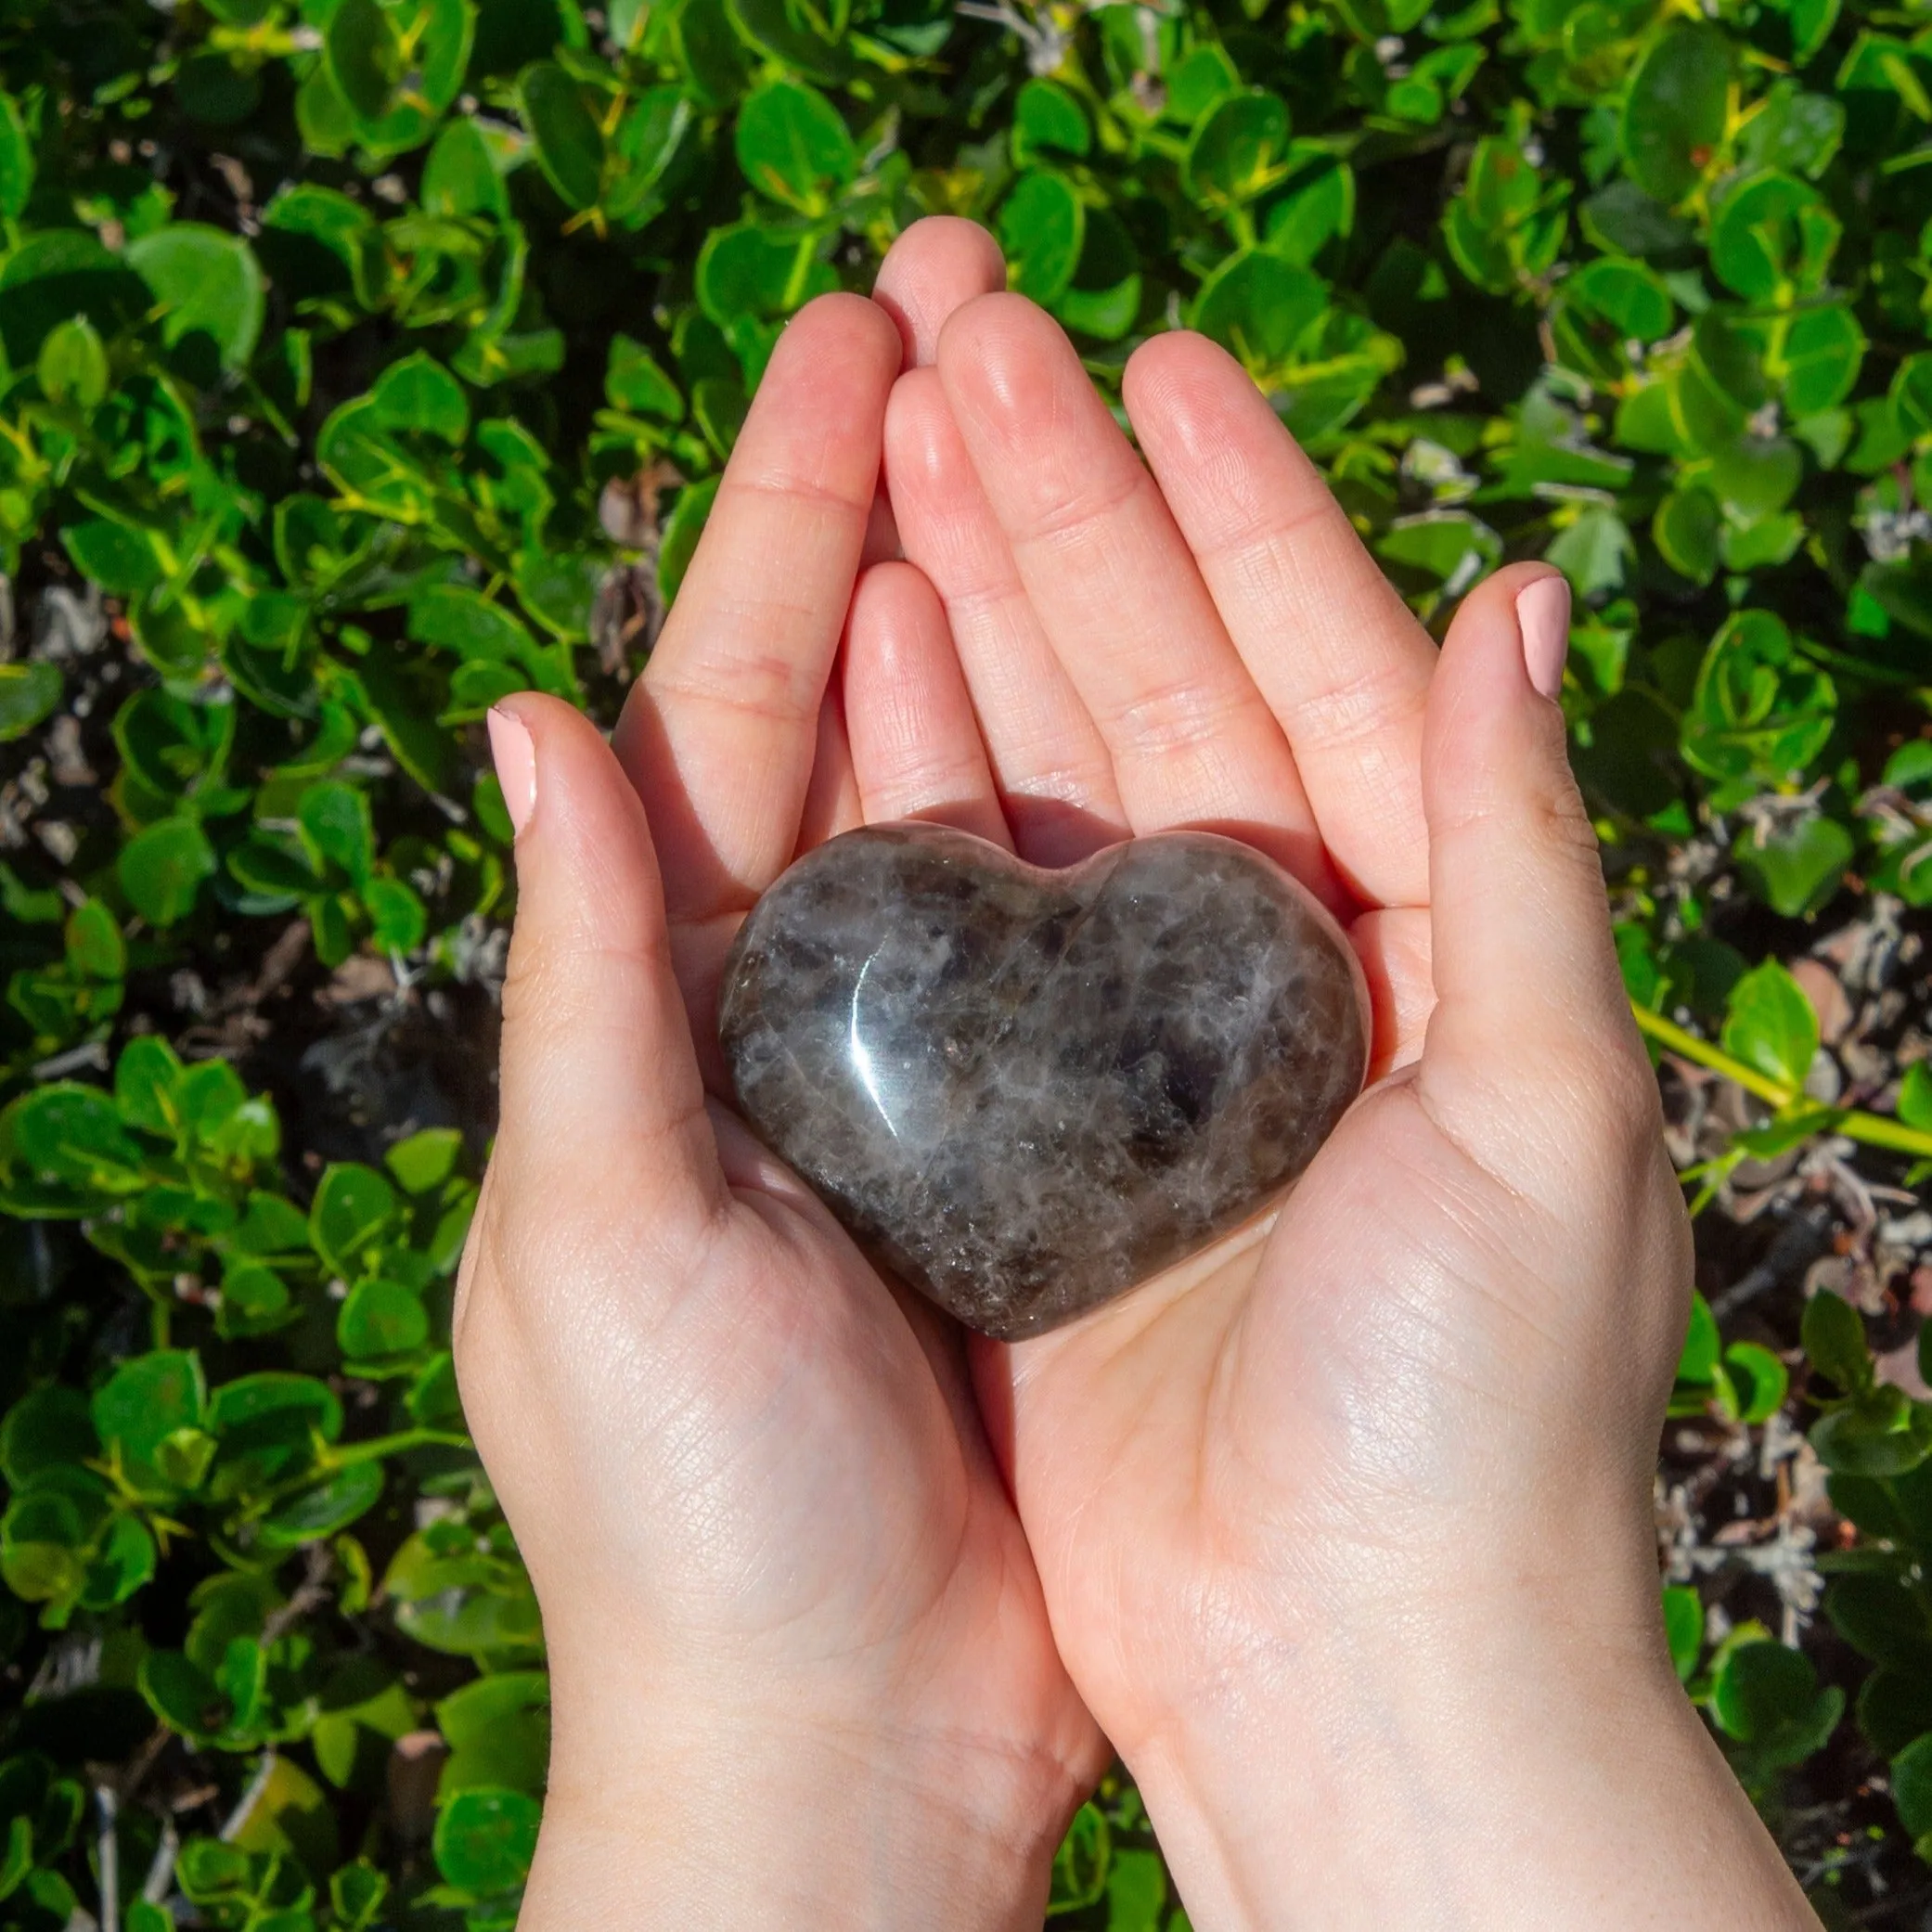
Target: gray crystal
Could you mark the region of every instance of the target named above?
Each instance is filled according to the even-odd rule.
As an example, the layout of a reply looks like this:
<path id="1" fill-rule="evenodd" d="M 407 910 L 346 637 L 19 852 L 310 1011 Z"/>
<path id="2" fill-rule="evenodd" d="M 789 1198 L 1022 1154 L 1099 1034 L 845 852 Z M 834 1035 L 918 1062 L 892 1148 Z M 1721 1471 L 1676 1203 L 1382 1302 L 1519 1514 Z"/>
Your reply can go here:
<path id="1" fill-rule="evenodd" d="M 720 1002 L 720 1039 L 743 1115 L 880 1259 L 972 1327 L 1004 1339 L 1037 1333 L 1130 1287 L 1247 1219 L 1305 1167 L 1360 1087 L 1367 1056 L 1366 1006 L 1355 957 L 1324 910 L 1280 868 L 1243 844 L 1205 832 L 1166 833 L 1112 847 L 1069 871 L 1039 870 L 970 835 L 926 824 L 872 827 L 831 840 L 794 864 L 753 908 L 728 961 Z"/>

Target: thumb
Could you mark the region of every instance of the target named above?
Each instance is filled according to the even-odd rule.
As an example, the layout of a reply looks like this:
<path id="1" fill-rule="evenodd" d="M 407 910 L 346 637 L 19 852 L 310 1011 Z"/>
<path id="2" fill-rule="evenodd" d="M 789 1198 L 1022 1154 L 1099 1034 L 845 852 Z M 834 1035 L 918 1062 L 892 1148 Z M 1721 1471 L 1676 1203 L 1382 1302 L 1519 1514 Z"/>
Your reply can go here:
<path id="1" fill-rule="evenodd" d="M 526 693 L 503 701 L 487 716 L 492 747 L 513 828 L 519 899 L 504 990 L 498 1151 L 518 1191 L 534 1186 L 536 1199 L 621 1201 L 661 1239 L 674 1240 L 727 1199 L 687 1015 L 672 966 L 660 872 L 642 804 L 594 724 L 560 700 Z"/>
<path id="2" fill-rule="evenodd" d="M 1419 1076 L 1433 1111 L 1464 1146 L 1506 1168 L 1533 1145 L 1547 1156 L 1550 1108 L 1580 1129 L 1655 1118 L 1655 1087 L 1629 1011 L 1612 939 L 1597 841 L 1567 759 L 1565 720 L 1558 702 L 1571 607 L 1566 580 L 1542 564 L 1501 570 L 1470 594 L 1452 624 L 1431 685 L 1423 732 L 1423 798 L 1430 844 L 1432 969 L 1436 996 Z"/>

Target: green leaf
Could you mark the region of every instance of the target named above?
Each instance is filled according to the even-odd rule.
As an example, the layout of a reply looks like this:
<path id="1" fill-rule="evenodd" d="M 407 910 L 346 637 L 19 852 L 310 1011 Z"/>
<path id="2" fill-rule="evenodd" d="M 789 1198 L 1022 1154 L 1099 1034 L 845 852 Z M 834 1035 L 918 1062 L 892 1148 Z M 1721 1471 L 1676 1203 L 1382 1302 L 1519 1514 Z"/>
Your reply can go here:
<path id="1" fill-rule="evenodd" d="M 341 0 L 329 18 L 323 42 L 327 73 L 354 116 L 364 124 L 377 122 L 387 110 L 403 76 L 404 54 L 386 9 L 375 0 Z"/>
<path id="2" fill-rule="evenodd" d="M 1700 585 L 1708 584 L 1718 570 L 1721 511 L 1716 499 L 1706 489 L 1694 487 L 1675 489 L 1659 503 L 1652 522 L 1652 537 L 1665 561 L 1680 574 Z"/>
<path id="3" fill-rule="evenodd" d="M 586 99 L 583 86 L 555 61 L 538 61 L 525 68 L 517 80 L 517 93 L 523 118 L 535 142 L 537 160 L 544 174 L 568 207 L 580 210 L 594 207 L 599 197 L 605 156 L 604 135 Z"/>
<path id="4" fill-rule="evenodd" d="M 1932 1611 L 1903 1574 L 1855 1574 L 1834 1579 L 1827 1600 L 1827 1613 L 1835 1629 L 1863 1655 L 1905 1669 L 1932 1674 Z"/>
<path id="5" fill-rule="evenodd" d="M 1881 1478 L 1898 1477 L 1920 1468 L 1932 1453 L 1932 1411 L 1915 1411 L 1910 1398 L 1894 1386 L 1881 1384 L 1823 1417 L 1810 1432 L 1810 1442 L 1825 1467 L 1835 1474 Z"/>
<path id="6" fill-rule="evenodd" d="M 509 215 L 509 198 L 502 173 L 488 143 L 473 120 L 460 117 L 446 123 L 438 135 L 424 165 L 420 197 L 426 213 L 461 218 L 475 216 L 505 221 Z"/>
<path id="7" fill-rule="evenodd" d="M 1748 302 L 1768 302 L 1779 294 L 1820 286 L 1840 227 L 1816 189 L 1788 174 L 1768 169 L 1730 187 L 1719 206 L 1711 226 L 1710 259 L 1719 279 Z"/>
<path id="8" fill-rule="evenodd" d="M 321 859 L 341 869 L 354 884 L 361 885 L 369 879 L 375 863 L 375 844 L 368 798 L 355 787 L 330 779 L 305 788 L 297 804 L 297 817 L 307 844 Z"/>
<path id="9" fill-rule="evenodd" d="M 106 398 L 110 381 L 106 351 L 97 331 L 84 316 L 79 316 L 52 329 L 41 346 L 35 370 L 43 393 L 54 403 L 71 403 L 84 410 L 92 410 Z"/>
<path id="10" fill-rule="evenodd" d="M 429 586 L 410 606 L 407 624 L 412 637 L 452 651 L 464 658 L 522 663 L 539 657 L 530 632 L 507 609 L 465 585 L 441 584 Z"/>
<path id="11" fill-rule="evenodd" d="M 419 351 L 386 367 L 373 383 L 371 419 L 386 431 L 414 432 L 431 436 L 453 447 L 461 445 L 469 431 L 469 406 L 461 386 L 438 362 Z"/>
<path id="12" fill-rule="evenodd" d="M 742 38 L 787 69 L 822 85 L 837 84 L 849 79 L 855 67 L 852 57 L 844 45 L 849 8 L 837 3 L 823 11 L 796 4 L 798 0 L 726 0 L 726 10 Z"/>
<path id="13" fill-rule="evenodd" d="M 240 1338 L 272 1333 L 294 1318 L 295 1310 L 288 1286 L 274 1270 L 257 1262 L 229 1263 L 223 1274 L 216 1321 L 217 1330 L 225 1338 Z"/>
<path id="14" fill-rule="evenodd" d="M 370 942 L 375 950 L 396 957 L 414 953 L 422 946 L 427 934 L 428 912 L 420 897 L 406 882 L 392 878 L 379 877 L 369 880 L 362 889 L 362 899 L 371 921 Z"/>
<path id="15" fill-rule="evenodd" d="M 695 120 L 694 101 L 679 87 L 662 86 L 645 90 L 626 111 L 618 128 L 614 143 L 615 162 L 604 202 L 612 220 L 630 229 L 639 229 L 662 213 L 677 175 L 677 164 L 687 152 L 686 138 Z M 688 19 L 694 10 L 688 0 L 684 11 Z"/>
<path id="16" fill-rule="evenodd" d="M 1197 296 L 1191 316 L 1192 326 L 1230 350 L 1257 379 L 1264 379 L 1287 362 L 1299 339 L 1321 316 L 1329 291 L 1321 278 L 1269 251 L 1257 250 L 1241 251 L 1222 263 L 1209 277 Z"/>
<path id="17" fill-rule="evenodd" d="M 64 1183 L 110 1195 L 137 1191 L 147 1185 L 140 1149 L 125 1135 L 113 1101 L 98 1088 L 71 1082 L 53 1082 L 16 1099 L 0 1116 L 0 1147 L 9 1144 L 29 1172 L 44 1181 Z"/>
<path id="18" fill-rule="evenodd" d="M 15 1490 L 25 1489 L 45 1471 L 83 1462 L 97 1453 L 98 1442 L 88 1403 L 78 1390 L 55 1382 L 33 1389 L 16 1402 L 0 1423 L 0 1469 Z"/>
<path id="19" fill-rule="evenodd" d="M 1652 44 L 1630 79 L 1618 132 L 1618 145 L 1630 180 L 1645 193 L 1665 203 L 1675 203 L 1694 187 L 1715 158 L 1725 131 L 1731 68 L 1729 45 L 1723 32 L 1711 25 L 1672 21 Z"/>
<path id="20" fill-rule="evenodd" d="M 1774 1746 L 1781 1760 L 1794 1763 L 1822 1745 L 1842 1707 L 1842 1693 L 1820 1691 L 1815 1668 L 1802 1653 L 1773 1642 L 1746 1642 L 1732 1650 L 1715 1675 L 1710 1709 L 1723 1732 L 1743 1744 Z"/>
<path id="21" fill-rule="evenodd" d="M 1848 1395 L 1856 1395 L 1873 1386 L 1874 1370 L 1861 1319 L 1849 1304 L 1828 1290 L 1821 1290 L 1807 1302 L 1802 1321 L 1802 1343 L 1812 1366 Z"/>
<path id="22" fill-rule="evenodd" d="M 197 820 L 187 817 L 163 818 L 135 834 L 121 849 L 116 869 L 120 883 L 136 912 L 156 927 L 167 928 L 191 912 L 202 882 L 215 874 L 216 866 L 214 852 Z"/>
<path id="23" fill-rule="evenodd" d="M 1677 1371 L 1677 1381 L 1695 1386 L 1708 1385 L 1713 1379 L 1721 1346 L 1719 1329 L 1707 1302 L 1701 1294 L 1694 1292 L 1688 1329 Z"/>
<path id="24" fill-rule="evenodd" d="M 1200 205 L 1217 212 L 1239 207 L 1260 197 L 1286 176 L 1291 126 L 1287 109 L 1278 97 L 1256 88 L 1220 100 L 1196 128 L 1182 161 L 1182 181 L 1190 196 Z"/>
<path id="25" fill-rule="evenodd" d="M 505 1671 L 484 1677 L 458 1689 L 436 1705 L 436 1723 L 453 1751 L 439 1782 L 439 1797 L 445 1801 L 461 1790 L 491 1787 L 541 1793 L 550 1741 L 548 1678 L 540 1671 Z"/>
<path id="26" fill-rule="evenodd" d="M 1918 1737 L 1892 1760 L 1889 1772 L 1893 1800 L 1907 1833 L 1915 1839 L 1932 1833 L 1932 1732 Z"/>
<path id="27" fill-rule="evenodd" d="M 1776 960 L 1767 960 L 1745 974 L 1732 990 L 1721 1037 L 1725 1050 L 1777 1082 L 1795 1089 L 1802 1088 L 1821 1042 L 1817 1016 L 1794 976 Z"/>
<path id="28" fill-rule="evenodd" d="M 839 110 L 820 93 L 801 82 L 780 79 L 769 82 L 748 97 L 741 108 L 735 133 L 735 148 L 740 165 L 748 180 L 766 194 L 807 215 L 820 215 L 857 175 L 859 158 Z"/>
<path id="29" fill-rule="evenodd" d="M 385 1153 L 383 1162 L 405 1192 L 413 1196 L 426 1194 L 440 1186 L 454 1171 L 463 1147 L 463 1135 L 457 1128 L 430 1128 L 420 1130 L 392 1145 Z"/>
<path id="30" fill-rule="evenodd" d="M 613 408 L 675 424 L 683 416 L 683 400 L 675 382 L 643 346 L 620 332 L 611 339 L 605 381 L 605 395 Z"/>
<path id="31" fill-rule="evenodd" d="M 200 1743 L 218 1733 L 227 1718 L 226 1701 L 215 1682 L 179 1652 L 155 1648 L 141 1658 L 137 1678 L 138 1689 L 159 1720 L 191 1744 Z"/>
<path id="32" fill-rule="evenodd" d="M 1580 605 L 1623 586 L 1634 554 L 1629 532 L 1614 509 L 1595 503 L 1585 508 L 1545 548 L 1545 559 L 1564 571 Z"/>
<path id="33" fill-rule="evenodd" d="M 79 570 L 109 595 L 134 597 L 161 582 L 165 573 L 152 538 L 148 532 L 110 519 L 94 518 L 62 528 L 60 540 Z"/>
<path id="34" fill-rule="evenodd" d="M 1781 387 L 1784 406 L 1793 418 L 1801 419 L 1837 406 L 1850 393 L 1858 380 L 1866 344 L 1864 330 L 1842 303 L 1806 308 L 1777 323 L 1766 368 Z"/>
<path id="35" fill-rule="evenodd" d="M 713 230 L 698 258 L 695 292 L 705 315 L 723 326 L 746 318 L 767 319 L 786 315 L 811 297 L 836 286 L 836 277 L 817 256 L 818 238 L 813 231 L 779 231 L 749 221 Z"/>
<path id="36" fill-rule="evenodd" d="M 1830 676 L 1800 652 L 1783 620 L 1768 611 L 1747 610 L 1735 612 L 1718 631 L 1705 655 L 1680 735 L 1683 757 L 1695 768 L 1718 779 L 1751 778 L 1766 785 L 1788 784 L 1800 776 L 1829 741 L 1836 711 L 1836 689 Z"/>
<path id="37" fill-rule="evenodd" d="M 1157 1851 L 1138 1848 L 1123 1848 L 1114 1852 L 1106 1880 L 1107 1932 L 1160 1932 L 1163 1908 L 1166 1900 L 1166 1879 L 1161 1856 Z"/>
<path id="38" fill-rule="evenodd" d="M 1010 286 L 1038 303 L 1050 304 L 1069 288 L 1080 259 L 1085 236 L 1086 212 L 1068 179 L 1053 170 L 1040 169 L 1024 174 L 1001 208 L 998 225 L 999 238 L 1008 259 Z"/>
<path id="39" fill-rule="evenodd" d="M 337 1275 L 353 1282 L 364 1275 L 366 1259 L 394 1221 L 399 1207 L 392 1186 L 379 1172 L 361 1164 L 331 1164 L 325 1171 L 311 1207 L 309 1230 L 316 1252 Z"/>
<path id="40" fill-rule="evenodd" d="M 63 682 L 58 667 L 50 662 L 35 661 L 23 663 L 0 663 L 0 742 L 11 741 L 25 735 L 50 715 L 62 697 Z"/>
<path id="41" fill-rule="evenodd" d="M 1031 77 L 1022 85 L 1014 103 L 1011 139 L 1012 161 L 1020 169 L 1033 165 L 1053 154 L 1077 158 L 1087 156 L 1092 146 L 1092 131 L 1086 113 L 1077 100 L 1064 88 L 1050 80 Z"/>
<path id="42" fill-rule="evenodd" d="M 1665 1586 L 1662 1594 L 1667 1640 L 1673 1665 L 1680 1681 L 1688 1683 L 1695 1672 L 1703 1642 L 1705 1621 L 1701 1600 L 1696 1589 L 1683 1586 Z"/>
<path id="43" fill-rule="evenodd" d="M 14 1893 L 33 1866 L 32 1822 L 23 1813 L 17 1812 L 9 1821 L 5 1849 L 0 1852 L 0 1900 Z"/>
<path id="44" fill-rule="evenodd" d="M 313 1377 L 275 1371 L 266 1371 L 242 1375 L 222 1385 L 212 1394 L 209 1425 L 223 1439 L 224 1455 L 270 1446 L 299 1449 L 305 1462 L 312 1435 L 332 1443 L 341 1433 L 342 1414 L 340 1402 L 327 1385 Z"/>
<path id="45" fill-rule="evenodd" d="M 1745 435 L 1713 453 L 1708 471 L 1710 483 L 1724 504 L 1736 516 L 1748 520 L 1783 509 L 1798 487 L 1803 471 L 1798 448 L 1789 438 Z"/>
<path id="46" fill-rule="evenodd" d="M 384 1489 L 384 1475 L 381 1464 L 365 1461 L 336 1471 L 299 1490 L 263 1518 L 258 1530 L 260 1541 L 270 1550 L 290 1550 L 336 1537 L 377 1505 Z"/>
<path id="47" fill-rule="evenodd" d="M 419 1294 L 401 1283 L 378 1278 L 360 1282 L 343 1302 L 337 1322 L 337 1341 L 347 1359 L 365 1361 L 403 1354 L 421 1347 L 430 1336 L 430 1317 Z"/>
<path id="48" fill-rule="evenodd" d="M 1111 1834 L 1104 1814 L 1090 1800 L 1079 1807 L 1054 1858 L 1048 1916 L 1081 1910 L 1103 1898 L 1112 1854 Z"/>
<path id="49" fill-rule="evenodd" d="M 246 239 L 203 225 L 175 222 L 129 244 L 126 259 L 147 284 L 160 308 L 163 339 L 171 347 L 200 334 L 211 339 L 224 370 L 236 373 L 247 365 L 262 328 L 265 303 L 264 277 L 259 264 Z M 344 0 L 345 6 L 365 4 L 367 0 Z"/>
<path id="50" fill-rule="evenodd" d="M 0 93 L 0 215 L 16 221 L 25 210 L 33 186 L 36 169 L 32 149 L 17 102 L 11 95 Z"/>
<path id="51" fill-rule="evenodd" d="M 1648 344 L 1668 334 L 1675 321 L 1676 304 L 1663 278 L 1642 262 L 1605 257 L 1586 264 L 1564 284 L 1564 294 L 1580 302 L 1613 325 L 1621 335 Z"/>
<path id="52" fill-rule="evenodd" d="M 1748 1424 L 1761 1424 L 1781 1409 L 1788 1395 L 1789 1374 L 1784 1362 L 1771 1350 L 1758 1344 L 1742 1341 L 1729 1345 L 1723 1359 L 1739 1398 L 1739 1420 Z"/>
<path id="53" fill-rule="evenodd" d="M 133 1462 L 149 1462 L 164 1440 L 180 1429 L 199 1429 L 208 1417 L 208 1397 L 200 1362 L 193 1351 L 158 1350 L 124 1362 L 94 1396 L 91 1407 L 93 1424 L 104 1445 L 119 1446 Z"/>
<path id="54" fill-rule="evenodd" d="M 1308 267 L 1330 241 L 1353 231 L 1358 193 L 1354 170 L 1318 143 L 1295 141 L 1289 148 L 1291 172 L 1282 193 L 1269 203 L 1265 225 L 1265 246 L 1297 266 Z"/>
<path id="55" fill-rule="evenodd" d="M 338 1932 L 363 1932 L 376 1922 L 390 1889 L 390 1878 L 363 1859 L 358 1859 L 334 1872 L 329 1882 L 330 1907 Z"/>
<path id="56" fill-rule="evenodd" d="M 1397 520 L 1375 546 L 1385 561 L 1410 566 L 1436 578 L 1449 597 L 1458 596 L 1502 558 L 1501 536 L 1475 517 L 1462 510 L 1436 510 Z"/>
<path id="57" fill-rule="evenodd" d="M 1856 854 L 1852 833 L 1835 818 L 1821 815 L 1779 823 L 1759 835 L 1755 830 L 1740 832 L 1732 850 L 1745 878 L 1761 899 L 1783 917 L 1804 918 L 1822 908 L 1836 894 Z"/>
<path id="58" fill-rule="evenodd" d="M 524 1793 L 487 1788 L 460 1792 L 441 1809 L 431 1841 L 436 1866 L 448 1885 L 485 1899 L 509 1893 L 522 1884 L 534 1855 L 540 1813 L 537 1799 Z"/>
<path id="59" fill-rule="evenodd" d="M 666 607 L 673 601 L 701 536 L 717 490 L 719 479 L 715 476 L 682 489 L 664 528 L 658 560 L 659 592 Z"/>
<path id="60" fill-rule="evenodd" d="M 1896 1103 L 1897 1116 L 1907 1125 L 1925 1130 L 1932 1130 L 1932 1069 L 1925 1060 L 1914 1062 L 1906 1069 Z"/>

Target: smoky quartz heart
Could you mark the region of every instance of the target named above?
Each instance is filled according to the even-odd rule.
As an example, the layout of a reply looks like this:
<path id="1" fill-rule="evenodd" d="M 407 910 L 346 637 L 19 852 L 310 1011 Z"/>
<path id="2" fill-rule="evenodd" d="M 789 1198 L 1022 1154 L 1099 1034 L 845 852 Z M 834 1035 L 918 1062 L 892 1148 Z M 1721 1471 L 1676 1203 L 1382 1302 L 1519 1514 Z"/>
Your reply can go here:
<path id="1" fill-rule="evenodd" d="M 878 1258 L 971 1327 L 1008 1340 L 1041 1333 L 1133 1286 L 1250 1218 L 1306 1166 L 1362 1085 L 1369 1046 L 1366 998 L 1355 955 L 1325 910 L 1279 866 L 1243 844 L 1202 831 L 1158 834 L 1108 848 L 1069 870 L 1043 870 L 964 832 L 917 822 L 869 828 L 835 838 L 798 860 L 758 901 L 736 939 L 720 989 L 719 1038 L 742 1114 Z"/>

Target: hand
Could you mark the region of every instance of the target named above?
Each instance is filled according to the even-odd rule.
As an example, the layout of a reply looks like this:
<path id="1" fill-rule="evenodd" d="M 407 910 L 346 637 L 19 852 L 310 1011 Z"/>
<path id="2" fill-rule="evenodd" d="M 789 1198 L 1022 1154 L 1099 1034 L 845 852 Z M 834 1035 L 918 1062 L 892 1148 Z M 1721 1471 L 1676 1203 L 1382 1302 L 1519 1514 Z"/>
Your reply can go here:
<path id="1" fill-rule="evenodd" d="M 1023 856 L 1057 865 L 1126 834 L 1204 825 L 1276 855 L 1345 920 L 1373 993 L 1377 1077 L 1272 1219 L 1059 1332 L 1011 1348 L 977 1346 L 973 1364 L 1074 1681 L 1137 1777 L 1197 1926 L 1798 1926 L 1815 1923 L 1671 1675 L 1662 1638 L 1650 1496 L 1658 1434 L 1688 1309 L 1690 1232 L 1611 945 L 1594 835 L 1569 772 L 1558 705 L 1569 593 L 1546 565 L 1506 568 L 1465 598 L 1439 655 L 1244 372 L 1217 347 L 1183 331 L 1154 337 L 1127 365 L 1124 399 L 1152 474 L 1135 457 L 1057 326 L 1002 285 L 984 237 L 928 223 L 896 247 L 879 286 L 925 362 L 899 379 L 886 416 L 886 471 L 900 540 L 932 589 L 910 593 L 895 680 L 849 656 L 844 690 L 857 785 L 869 809 L 927 810 L 1009 829 Z"/>
<path id="2" fill-rule="evenodd" d="M 831 297 L 800 314 L 779 342 L 668 625 L 621 725 L 615 756 L 588 722 L 558 702 L 523 695 L 493 713 L 490 727 L 516 836 L 520 902 L 504 998 L 501 1124 L 459 1282 L 455 1346 L 467 1413 L 544 1609 L 556 1736 L 544 1827 L 522 1925 L 1038 1926 L 1057 1838 L 1101 1762 L 1099 1737 L 1055 1656 L 1032 1563 L 982 1432 L 956 1331 L 874 1274 L 823 1209 L 715 1103 L 715 983 L 735 924 L 796 851 L 852 818 L 853 793 L 837 709 L 822 703 L 859 562 L 899 344 L 883 313 L 859 297 Z"/>

